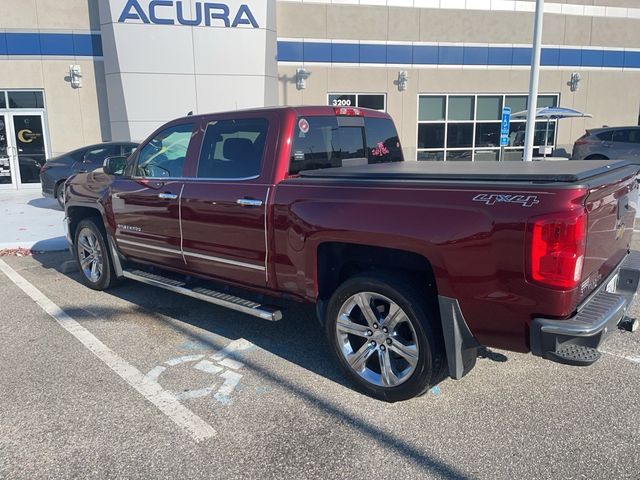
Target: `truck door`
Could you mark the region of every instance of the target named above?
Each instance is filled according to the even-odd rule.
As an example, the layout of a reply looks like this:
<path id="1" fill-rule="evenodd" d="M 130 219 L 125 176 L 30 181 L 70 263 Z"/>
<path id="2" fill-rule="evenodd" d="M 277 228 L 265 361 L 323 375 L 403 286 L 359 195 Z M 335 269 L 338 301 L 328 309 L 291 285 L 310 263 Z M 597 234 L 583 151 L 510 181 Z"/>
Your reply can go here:
<path id="1" fill-rule="evenodd" d="M 184 257 L 190 271 L 244 285 L 255 286 L 265 286 L 267 282 L 266 216 L 271 172 L 266 172 L 264 166 L 273 166 L 267 158 L 273 158 L 277 136 L 277 122 L 271 121 L 266 115 L 242 114 L 223 115 L 202 125 L 204 132 L 201 150 L 192 177 L 185 179 L 181 208 Z"/>
<path id="2" fill-rule="evenodd" d="M 185 264 L 181 251 L 181 241 L 179 217 L 180 196 L 183 186 L 183 168 L 194 130 L 194 122 L 170 126 L 160 131 L 139 150 L 134 159 L 129 175 L 117 178 L 113 183 L 111 192 L 112 206 L 116 227 L 116 240 L 119 250 L 127 256 L 135 259 L 176 268 L 184 268 Z"/>

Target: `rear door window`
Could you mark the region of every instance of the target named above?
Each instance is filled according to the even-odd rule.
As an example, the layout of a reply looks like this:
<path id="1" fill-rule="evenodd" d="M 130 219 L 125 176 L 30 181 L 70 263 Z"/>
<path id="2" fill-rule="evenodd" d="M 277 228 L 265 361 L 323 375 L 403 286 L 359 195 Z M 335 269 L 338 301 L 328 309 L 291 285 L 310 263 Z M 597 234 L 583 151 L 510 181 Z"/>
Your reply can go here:
<path id="1" fill-rule="evenodd" d="M 613 133 L 613 141 L 623 143 L 640 143 L 639 139 L 640 135 L 640 129 L 622 129 L 620 130 L 615 130 Z"/>
<path id="2" fill-rule="evenodd" d="M 365 122 L 367 146 L 369 157 L 369 164 L 377 163 L 396 162 L 403 161 L 403 156 L 398 135 L 393 122 L 385 118 L 372 118 L 366 117 Z"/>
<path id="3" fill-rule="evenodd" d="M 310 170 L 355 165 L 402 161 L 403 157 L 398 136 L 393 122 L 386 118 L 320 116 L 299 118 L 296 126 L 290 162 L 290 174 L 296 174 L 304 170 Z"/>
<path id="4" fill-rule="evenodd" d="M 198 178 L 221 179 L 247 179 L 259 176 L 262 169 L 262 163 L 269 124 L 267 118 L 242 118 L 238 119 L 227 119 L 210 122 L 207 126 L 201 150 L 197 174 Z"/>

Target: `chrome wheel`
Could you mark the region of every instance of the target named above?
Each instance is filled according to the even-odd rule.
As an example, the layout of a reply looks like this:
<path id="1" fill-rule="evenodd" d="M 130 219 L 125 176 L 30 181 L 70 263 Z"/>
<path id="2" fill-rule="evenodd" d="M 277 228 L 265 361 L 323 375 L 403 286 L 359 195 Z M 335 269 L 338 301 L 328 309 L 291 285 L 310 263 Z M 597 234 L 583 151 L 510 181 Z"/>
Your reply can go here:
<path id="1" fill-rule="evenodd" d="M 96 234 L 90 228 L 83 228 L 78 235 L 77 248 L 80 267 L 86 278 L 93 283 L 98 283 L 103 274 L 103 252 Z"/>
<path id="2" fill-rule="evenodd" d="M 339 310 L 335 332 L 339 349 L 350 368 L 362 378 L 372 384 L 384 387 L 395 387 L 409 379 L 415 370 L 419 359 L 419 349 L 416 332 L 406 313 L 394 302 L 383 295 L 371 292 L 360 292 L 347 299 Z"/>

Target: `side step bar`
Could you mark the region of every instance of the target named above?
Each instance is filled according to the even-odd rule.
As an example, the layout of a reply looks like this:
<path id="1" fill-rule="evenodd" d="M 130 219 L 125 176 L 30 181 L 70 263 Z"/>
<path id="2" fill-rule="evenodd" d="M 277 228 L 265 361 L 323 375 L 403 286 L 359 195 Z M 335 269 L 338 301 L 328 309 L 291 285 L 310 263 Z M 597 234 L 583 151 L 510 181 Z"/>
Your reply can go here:
<path id="1" fill-rule="evenodd" d="M 254 302 L 199 286 L 191 288 L 184 282 L 141 270 L 134 269 L 132 270 L 123 270 L 123 277 L 158 287 L 201 300 L 223 307 L 260 318 L 269 321 L 278 321 L 282 319 L 282 314 L 280 310 Z"/>

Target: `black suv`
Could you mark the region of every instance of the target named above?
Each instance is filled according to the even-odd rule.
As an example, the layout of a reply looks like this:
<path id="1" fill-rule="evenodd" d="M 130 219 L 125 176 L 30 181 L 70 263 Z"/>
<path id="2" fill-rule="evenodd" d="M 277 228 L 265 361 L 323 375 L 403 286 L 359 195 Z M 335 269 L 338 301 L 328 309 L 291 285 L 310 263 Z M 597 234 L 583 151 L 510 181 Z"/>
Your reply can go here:
<path id="1" fill-rule="evenodd" d="M 47 160 L 40 170 L 40 177 L 43 196 L 56 198 L 61 207 L 64 208 L 64 181 L 73 174 L 95 170 L 103 165 L 104 160 L 109 157 L 118 156 L 128 156 L 138 147 L 138 143 L 126 142 L 109 142 L 84 147 Z"/>

